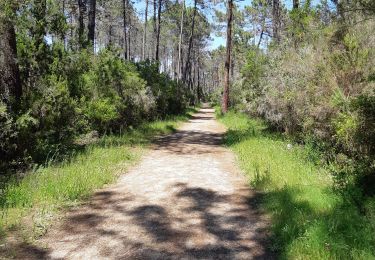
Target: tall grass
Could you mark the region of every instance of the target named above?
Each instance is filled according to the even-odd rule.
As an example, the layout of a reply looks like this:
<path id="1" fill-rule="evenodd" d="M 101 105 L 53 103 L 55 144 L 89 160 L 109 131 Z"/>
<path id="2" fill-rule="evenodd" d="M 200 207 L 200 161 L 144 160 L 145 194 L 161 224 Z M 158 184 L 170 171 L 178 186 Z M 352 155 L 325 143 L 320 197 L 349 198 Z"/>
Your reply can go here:
<path id="1" fill-rule="evenodd" d="M 86 148 L 84 152 L 78 154 L 62 162 L 45 166 L 28 173 L 20 180 L 11 180 L 4 184 L 0 194 L 0 237 L 5 235 L 11 228 L 24 229 L 28 223 L 28 236 L 37 236 L 45 232 L 48 222 L 59 208 L 76 203 L 92 194 L 94 190 L 102 187 L 106 184 L 114 182 L 119 175 L 125 172 L 128 167 L 139 159 L 144 147 L 151 142 L 155 136 L 171 133 L 175 130 L 179 123 L 189 118 L 194 109 L 189 109 L 185 115 L 174 116 L 162 121 L 157 121 L 144 124 L 135 129 L 127 131 L 121 135 L 106 136 Z"/>
<path id="2" fill-rule="evenodd" d="M 368 201 L 366 214 L 360 213 L 356 206 L 331 189 L 332 183 L 329 173 L 306 159 L 307 152 L 305 147 L 292 144 L 280 135 L 270 132 L 262 121 L 248 118 L 245 114 L 230 112 L 223 116 L 219 116 L 220 120 L 228 127 L 225 142 L 237 155 L 242 168 L 249 178 L 249 183 L 264 195 L 261 206 L 269 213 L 272 219 L 272 249 L 278 252 L 281 259 L 375 259 L 375 204 L 373 199 Z"/>

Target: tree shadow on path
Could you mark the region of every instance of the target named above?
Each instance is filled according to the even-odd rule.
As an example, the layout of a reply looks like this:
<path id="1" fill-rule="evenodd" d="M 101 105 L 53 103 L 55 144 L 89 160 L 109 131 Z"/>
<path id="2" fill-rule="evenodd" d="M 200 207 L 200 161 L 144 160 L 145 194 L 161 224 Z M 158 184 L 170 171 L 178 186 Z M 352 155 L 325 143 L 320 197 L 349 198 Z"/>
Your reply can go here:
<path id="1" fill-rule="evenodd" d="M 47 259 L 57 255 L 61 259 L 79 258 L 80 256 L 113 259 L 272 259 L 277 257 L 268 250 L 268 232 L 269 222 L 264 213 L 257 206 L 262 196 L 251 191 L 245 182 L 240 185 L 223 182 L 215 182 L 211 190 L 212 182 L 207 179 L 205 184 L 181 182 L 173 181 L 165 187 L 156 190 L 161 193 L 166 192 L 166 199 L 155 199 L 151 196 L 147 196 L 135 190 L 133 195 L 126 189 L 126 185 L 120 185 L 95 193 L 85 205 L 69 210 L 64 220 L 59 227 L 54 229 L 53 233 L 42 241 L 49 247 L 38 257 L 30 255 L 30 259 Z M 160 151 L 155 155 L 169 157 L 169 153 L 180 155 L 222 153 L 221 145 L 223 134 L 207 131 L 179 130 L 174 134 L 161 138 L 155 142 L 155 149 Z M 193 122 L 211 120 L 213 116 L 203 112 L 196 115 Z M 150 175 L 137 172 L 146 179 Z M 141 184 L 137 189 L 147 189 Z M 217 157 L 216 160 L 220 160 L 224 157 Z M 200 173 L 205 177 L 206 172 Z M 224 177 L 226 172 L 222 168 Z"/>

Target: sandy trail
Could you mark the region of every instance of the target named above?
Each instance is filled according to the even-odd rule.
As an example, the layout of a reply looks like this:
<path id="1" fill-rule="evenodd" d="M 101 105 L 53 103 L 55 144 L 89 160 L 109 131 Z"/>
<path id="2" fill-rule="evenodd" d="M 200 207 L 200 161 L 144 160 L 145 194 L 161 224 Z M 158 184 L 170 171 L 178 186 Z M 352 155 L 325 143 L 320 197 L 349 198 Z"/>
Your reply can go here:
<path id="1" fill-rule="evenodd" d="M 196 114 L 175 133 L 159 139 L 138 165 L 122 176 L 116 184 L 99 191 L 84 205 L 73 209 L 66 213 L 63 221 L 55 226 L 38 242 L 48 249 L 30 250 L 30 258 L 65 259 L 268 259 L 273 257 L 265 251 L 267 220 L 256 207 L 258 196 L 250 190 L 246 180 L 235 165 L 235 158 L 231 152 L 220 145 L 225 128 L 215 120 L 213 109 L 203 108 Z"/>

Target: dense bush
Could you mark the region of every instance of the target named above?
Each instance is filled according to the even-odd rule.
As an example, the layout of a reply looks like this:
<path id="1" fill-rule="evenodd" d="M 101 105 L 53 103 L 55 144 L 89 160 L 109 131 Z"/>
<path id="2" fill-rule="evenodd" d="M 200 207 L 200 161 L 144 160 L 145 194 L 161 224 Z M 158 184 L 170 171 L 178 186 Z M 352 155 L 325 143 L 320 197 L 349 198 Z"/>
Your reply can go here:
<path id="1" fill-rule="evenodd" d="M 306 5 L 307 0 L 301 8 L 287 11 L 283 21 L 285 27 L 280 42 L 271 42 L 266 49 L 253 46 L 247 50 L 246 60 L 241 71 L 241 79 L 232 83 L 230 91 L 230 101 L 233 108 L 249 114 L 229 112 L 221 119 L 229 128 L 225 141 L 237 154 L 245 172 L 249 174 L 252 185 L 264 194 L 263 205 L 272 217 L 273 248 L 280 252 L 281 258 L 290 259 L 308 258 L 315 259 L 372 259 L 374 255 L 375 151 L 375 38 L 374 33 L 375 23 L 362 14 L 355 13 L 342 14 L 341 20 L 335 18 L 327 23 L 322 22 L 317 9 Z M 220 101 L 219 91 L 214 98 Z M 345 1 L 342 6 L 348 8 Z"/>
<path id="2" fill-rule="evenodd" d="M 4 14 L 14 23 L 16 34 L 17 60 L 23 93 L 21 99 L 13 104 L 2 97 L 4 93 L 0 93 L 1 102 L 0 107 L 0 152 L 1 158 L 0 169 L 1 173 L 7 172 L 52 160 L 56 158 L 61 159 L 82 145 L 81 139 L 89 134 L 102 135 L 109 133 L 121 133 L 123 129 L 138 125 L 147 120 L 153 120 L 181 112 L 186 107 L 189 91 L 183 86 L 172 80 L 166 75 L 159 72 L 159 63 L 146 61 L 141 63 L 132 62 L 120 57 L 120 51 L 110 44 L 94 53 L 89 46 L 71 37 L 69 43 L 65 38 L 69 27 L 57 1 L 42 3 L 32 1 L 28 4 L 14 6 L 17 11 L 17 16 L 11 15 L 10 11 Z M 11 7 L 10 1 L 4 6 Z"/>
<path id="3" fill-rule="evenodd" d="M 171 81 L 167 75 L 159 72 L 159 64 L 156 62 L 147 61 L 136 64 L 142 78 L 146 79 L 147 85 L 151 90 L 156 102 L 156 113 L 161 116 L 164 116 L 168 113 L 176 114 L 181 112 L 187 104 L 187 99 L 189 96 L 189 91 L 176 81 Z"/>
<path id="4" fill-rule="evenodd" d="M 0 141 L 1 139 L 0 146 L 0 156 L 2 159 L 0 162 L 0 169 L 6 166 L 10 166 L 14 164 L 13 157 L 14 159 L 17 148 L 15 142 L 17 135 L 14 121 L 7 108 L 6 105 L 0 102 Z"/>
<path id="5" fill-rule="evenodd" d="M 185 109 L 187 92 L 183 86 L 172 80 L 166 75 L 159 73 L 157 63 L 143 62 L 138 64 L 123 60 L 114 50 L 103 50 L 95 55 L 87 51 L 73 52 L 66 52 L 60 44 L 46 46 L 46 54 L 51 60 L 50 64 L 44 68 L 45 73 L 32 80 L 32 89 L 27 89 L 18 112 L 10 113 L 6 105 L 1 103 L 0 108 L 1 133 L 0 138 L 1 169 L 5 172 L 12 164 L 14 169 L 31 165 L 31 163 L 42 163 L 68 153 L 71 149 L 77 146 L 79 137 L 94 130 L 101 134 L 110 133 L 119 133 L 125 128 L 137 125 L 147 120 L 153 120 L 164 117 L 168 114 L 176 114 Z M 22 63 L 30 61 L 29 57 L 23 57 L 21 52 L 21 74 L 30 69 L 30 64 Z"/>
<path id="6" fill-rule="evenodd" d="M 329 26 L 323 25 L 314 11 L 308 12 L 303 9 L 301 17 L 292 11 L 287 26 L 292 37 L 285 38 L 279 45 L 271 45 L 267 51 L 257 48 L 248 49 L 246 62 L 242 69 L 242 80 L 233 84 L 231 92 L 231 102 L 234 107 L 253 115 L 261 116 L 273 127 L 295 138 L 297 142 L 305 143 L 315 151 L 313 156 L 316 163 L 322 163 L 331 169 L 335 180 L 335 187 L 339 190 L 355 194 L 359 201 L 361 197 L 357 194 L 374 194 L 375 180 L 375 145 L 374 140 L 375 118 L 374 114 L 375 100 L 374 62 L 375 58 L 373 29 L 375 25 L 373 21 L 363 21 L 345 26 L 338 26 L 333 23 Z M 304 26 L 301 32 L 298 26 Z"/>

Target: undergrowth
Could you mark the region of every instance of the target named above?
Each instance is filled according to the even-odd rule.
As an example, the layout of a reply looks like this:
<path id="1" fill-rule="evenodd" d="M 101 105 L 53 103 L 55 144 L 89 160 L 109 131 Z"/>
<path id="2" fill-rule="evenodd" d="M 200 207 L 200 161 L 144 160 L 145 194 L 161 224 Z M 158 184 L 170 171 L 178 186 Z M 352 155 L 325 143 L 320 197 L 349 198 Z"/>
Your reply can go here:
<path id="1" fill-rule="evenodd" d="M 293 144 L 279 134 L 272 133 L 262 121 L 250 118 L 244 114 L 229 112 L 224 116 L 217 114 L 221 121 L 229 128 L 225 138 L 225 144 L 231 148 L 237 155 L 242 168 L 249 178 L 251 185 L 263 194 L 261 206 L 270 214 L 272 221 L 272 249 L 279 253 L 281 259 L 375 259 L 375 201 L 369 198 L 365 205 L 365 212 L 360 212 L 354 204 L 332 189 L 332 181 L 329 173 L 322 168 L 307 160 L 308 148 Z"/>
<path id="2" fill-rule="evenodd" d="M 114 182 L 119 175 L 125 172 L 128 167 L 139 159 L 144 149 L 156 136 L 172 133 L 181 121 L 187 120 L 195 109 L 188 109 L 184 115 L 172 116 L 165 120 L 145 123 L 120 135 L 112 135 L 103 137 L 93 144 L 89 145 L 84 151 L 70 158 L 58 163 L 51 163 L 26 174 L 18 180 L 14 178 L 2 184 L 3 188 L 0 192 L 0 237 L 4 237 L 10 230 L 22 230 L 26 239 L 32 239 L 43 234 L 46 230 L 49 222 L 60 208 L 73 205 L 86 198 L 97 189 L 102 187 L 106 184 Z"/>

